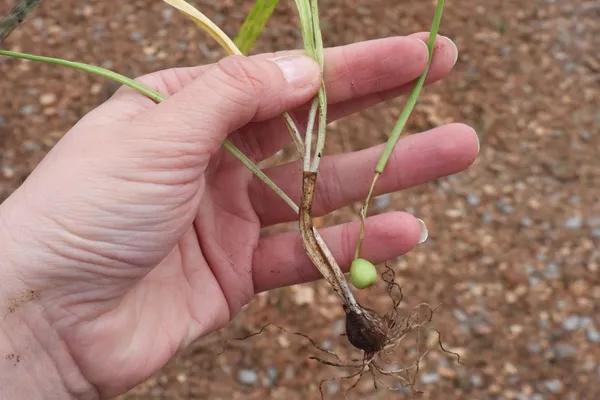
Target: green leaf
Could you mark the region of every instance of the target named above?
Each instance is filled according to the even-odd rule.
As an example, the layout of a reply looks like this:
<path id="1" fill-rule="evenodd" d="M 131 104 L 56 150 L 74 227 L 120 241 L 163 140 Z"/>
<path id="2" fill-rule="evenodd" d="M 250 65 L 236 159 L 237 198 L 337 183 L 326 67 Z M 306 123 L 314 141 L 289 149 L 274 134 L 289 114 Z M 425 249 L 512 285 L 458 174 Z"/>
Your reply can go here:
<path id="1" fill-rule="evenodd" d="M 274 11 L 280 0 L 257 0 L 241 27 L 239 32 L 234 41 L 243 54 L 247 54 L 254 46 L 255 43 L 262 33 L 266 24 Z"/>

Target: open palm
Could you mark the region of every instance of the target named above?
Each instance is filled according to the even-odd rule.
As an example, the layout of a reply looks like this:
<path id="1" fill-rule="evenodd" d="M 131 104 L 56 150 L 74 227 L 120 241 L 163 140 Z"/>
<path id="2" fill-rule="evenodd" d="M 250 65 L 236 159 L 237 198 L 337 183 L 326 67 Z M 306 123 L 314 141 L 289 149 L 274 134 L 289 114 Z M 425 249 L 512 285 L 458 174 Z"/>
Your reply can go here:
<path id="1" fill-rule="evenodd" d="M 256 162 L 271 156 L 290 141 L 279 114 L 292 109 L 301 121 L 304 106 L 316 92 L 320 81 L 317 66 L 288 52 L 247 58 L 233 57 L 211 66 L 166 70 L 140 79 L 171 97 L 158 106 L 127 89 L 121 89 L 113 98 L 86 116 L 62 139 L 26 181 L 0 208 L 4 230 L 10 230 L 7 252 L 17 288 L 37 291 L 44 318 L 63 344 L 75 367 L 103 398 L 119 394 L 148 377 L 191 341 L 226 324 L 257 292 L 319 278 L 305 255 L 297 232 L 262 236 L 260 228 L 297 219 L 292 210 L 220 147 L 227 136 Z M 341 117 L 405 91 L 425 66 L 427 55 L 423 33 L 406 38 L 391 38 L 331 49 L 327 53 L 325 79 L 329 95 L 332 119 Z M 479 147 L 473 130 L 463 125 L 453 124 L 406 138 L 400 144 L 376 190 L 380 193 L 394 191 L 462 170 L 472 163 Z M 325 158 L 322 164 L 314 215 L 327 213 L 365 196 L 380 147 Z M 369 218 L 364 253 L 375 262 L 403 254 L 418 243 L 422 235 L 422 225 L 410 214 L 395 212 Z M 359 225 L 353 223 L 323 229 L 323 236 L 341 265 L 349 265 Z M 295 200 L 299 199 L 301 169 L 297 162 L 265 171 Z M 438 40 L 429 82 L 440 79 L 450 71 L 456 59 L 456 48 L 447 38 Z M 282 73 L 293 62 L 304 66 L 290 75 Z"/>

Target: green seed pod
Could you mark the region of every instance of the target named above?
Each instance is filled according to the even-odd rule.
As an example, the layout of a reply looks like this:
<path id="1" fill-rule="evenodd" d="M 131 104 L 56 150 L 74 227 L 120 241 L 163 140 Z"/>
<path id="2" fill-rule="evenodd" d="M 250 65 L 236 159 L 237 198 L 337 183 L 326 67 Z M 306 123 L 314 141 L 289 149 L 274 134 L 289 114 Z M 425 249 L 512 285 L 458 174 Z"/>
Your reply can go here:
<path id="1" fill-rule="evenodd" d="M 351 265 L 350 272 L 350 279 L 352 283 L 356 288 L 360 289 L 364 289 L 369 287 L 373 285 L 377 280 L 377 271 L 375 266 L 369 261 L 364 259 L 358 258 L 353 261 Z"/>

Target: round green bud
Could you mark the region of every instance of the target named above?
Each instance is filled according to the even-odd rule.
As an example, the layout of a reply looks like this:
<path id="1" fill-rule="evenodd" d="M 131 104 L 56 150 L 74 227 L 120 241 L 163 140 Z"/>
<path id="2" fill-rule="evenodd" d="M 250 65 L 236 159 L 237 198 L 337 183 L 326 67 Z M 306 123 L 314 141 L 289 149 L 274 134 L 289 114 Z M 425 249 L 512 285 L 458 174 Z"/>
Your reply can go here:
<path id="1" fill-rule="evenodd" d="M 360 289 L 364 289 L 369 287 L 373 285 L 377 280 L 377 271 L 375 266 L 369 261 L 364 259 L 358 258 L 353 261 L 351 265 L 350 272 L 350 278 L 351 282 L 356 288 Z"/>

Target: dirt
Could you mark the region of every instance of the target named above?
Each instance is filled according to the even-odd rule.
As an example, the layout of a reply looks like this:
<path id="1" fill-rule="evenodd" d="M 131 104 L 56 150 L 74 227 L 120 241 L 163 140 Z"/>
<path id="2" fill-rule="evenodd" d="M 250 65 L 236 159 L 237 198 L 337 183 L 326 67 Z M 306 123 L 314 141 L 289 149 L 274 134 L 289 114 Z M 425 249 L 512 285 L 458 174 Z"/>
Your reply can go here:
<path id="1" fill-rule="evenodd" d="M 453 358 L 434 348 L 424 360 L 417 383 L 422 399 L 500 399 L 535 400 L 600 398 L 600 183 L 599 140 L 600 3 L 581 0 L 488 1 L 458 0 L 450 1 L 441 31 L 455 40 L 462 53 L 455 72 L 443 83 L 427 89 L 410 124 L 411 133 L 452 121 L 464 121 L 476 127 L 481 139 L 481 156 L 475 165 L 465 173 L 377 200 L 378 212 L 400 209 L 413 212 L 429 224 L 430 241 L 393 263 L 404 292 L 406 311 L 423 302 L 439 306 L 432 325 L 441 331 L 447 348 L 464 356 L 464 366 L 457 366 Z M 226 338 L 245 336 L 269 322 L 311 335 L 319 345 L 335 351 L 345 360 L 360 357 L 343 339 L 343 310 L 322 282 L 262 294 L 223 331 L 197 341 L 153 377 L 122 398 L 127 399 L 318 399 L 318 381 L 346 373 L 308 359 L 316 351 L 306 340 L 274 329 L 244 341 L 222 341 Z M 47 1 L 7 42 L 5 47 L 87 61 L 134 76 L 175 65 L 189 65 L 213 61 L 222 55 L 214 43 L 158 1 L 63 1 Z M 7 197 L 70 126 L 114 91 L 114 85 L 80 73 L 49 66 L 0 60 L 0 198 Z M 322 0 L 325 41 L 333 45 L 424 30 L 431 20 L 433 1 Z M 397 100 L 333 125 L 327 149 L 330 153 L 362 148 L 384 140 L 403 101 Z M 283 1 L 257 50 L 273 50 L 301 46 L 291 1 Z M 196 4 L 232 35 L 239 26 L 250 2 L 196 0 Z M 350 397 L 367 399 L 404 398 L 402 394 L 382 390 L 376 395 L 369 379 L 364 379 Z M 357 207 L 349 207 L 319 221 L 324 225 L 356 218 Z M 388 303 L 383 285 L 360 300 L 379 307 Z M 324 385 L 327 398 L 343 398 L 343 388 L 333 380 Z M 412 344 L 394 359 L 403 364 L 416 349 Z M 0 10 L 5 13 L 12 1 L 2 0 Z M 424 331 L 425 342 L 431 344 L 435 335 Z"/>

